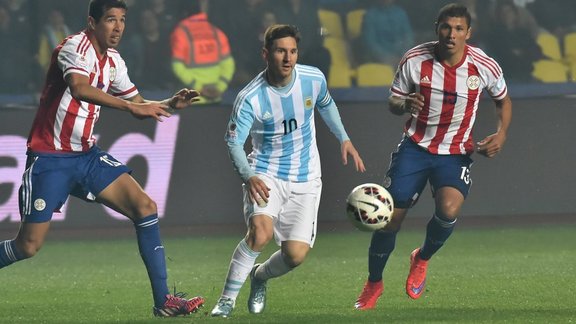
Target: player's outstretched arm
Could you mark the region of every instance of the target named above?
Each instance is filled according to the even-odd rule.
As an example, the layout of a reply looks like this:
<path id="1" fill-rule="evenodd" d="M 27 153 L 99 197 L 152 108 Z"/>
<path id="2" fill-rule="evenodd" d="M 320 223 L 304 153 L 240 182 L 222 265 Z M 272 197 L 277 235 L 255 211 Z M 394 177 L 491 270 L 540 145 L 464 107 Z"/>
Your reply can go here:
<path id="1" fill-rule="evenodd" d="M 348 155 L 349 155 L 353 158 L 355 166 L 355 169 L 360 172 L 365 172 L 366 170 L 362 159 L 359 154 L 350 140 L 345 140 L 341 145 L 341 151 L 342 161 L 344 165 L 347 165 L 348 161 Z"/>
<path id="2" fill-rule="evenodd" d="M 158 102 L 146 102 L 139 94 L 127 100 L 113 96 L 91 85 L 87 76 L 76 73 L 71 73 L 66 76 L 66 81 L 70 89 L 74 99 L 98 105 L 130 112 L 135 117 L 140 119 L 151 118 L 161 121 L 161 117 L 169 117 L 170 113 L 165 110 L 169 108 L 166 104 Z"/>
<path id="3" fill-rule="evenodd" d="M 128 100 L 141 105 L 137 105 L 131 112 L 136 118 L 142 119 L 150 117 L 157 119 L 158 121 L 162 121 L 161 116 L 170 117 L 173 112 L 187 107 L 199 100 L 199 92 L 185 88 L 180 90 L 171 97 L 161 101 L 150 101 L 142 98 L 139 94 Z"/>
<path id="4" fill-rule="evenodd" d="M 147 101 L 139 94 L 126 100 L 113 96 L 91 85 L 87 76 L 76 73 L 71 73 L 66 76 L 67 85 L 70 87 L 72 96 L 77 100 L 91 103 L 96 105 L 108 107 L 121 110 L 128 111 L 137 119 L 153 118 L 161 122 L 163 117 L 171 117 L 169 109 L 181 109 L 198 100 L 198 92 L 194 90 L 182 89 L 170 98 L 160 102 L 156 101 Z"/>

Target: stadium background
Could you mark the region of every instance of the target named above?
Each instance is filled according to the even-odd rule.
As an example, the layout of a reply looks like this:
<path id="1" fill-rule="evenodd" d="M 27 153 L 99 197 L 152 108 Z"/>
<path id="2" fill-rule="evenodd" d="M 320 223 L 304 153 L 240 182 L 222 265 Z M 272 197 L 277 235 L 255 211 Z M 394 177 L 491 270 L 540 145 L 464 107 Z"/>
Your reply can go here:
<path id="1" fill-rule="evenodd" d="M 222 104 L 189 108 L 164 123 L 134 120 L 129 114 L 104 109 L 95 131 L 100 146 L 133 168 L 135 177 L 158 203 L 164 227 L 179 229 L 236 227 L 242 225 L 241 204 L 241 183 L 232 168 L 223 139 L 226 124 L 237 88 L 231 88 L 226 94 Z M 576 118 L 575 83 L 509 84 L 514 106 L 513 122 L 504 151 L 494 160 L 475 155 L 472 173 L 474 185 L 462 212 L 466 219 L 485 220 L 494 217 L 507 217 L 515 222 L 545 221 L 574 223 L 573 185 L 576 179 L 573 169 L 576 153 L 572 146 L 573 122 Z M 389 113 L 386 107 L 387 87 L 369 88 L 352 87 L 331 89 L 337 102 L 347 130 L 364 159 L 368 170 L 365 174 L 358 174 L 350 167 L 341 167 L 338 144 L 320 119 L 318 123 L 318 140 L 323 166 L 324 189 L 320 209 L 320 223 L 346 224 L 344 200 L 355 185 L 366 182 L 381 182 L 389 161 L 389 153 L 399 141 L 404 120 Z M 0 229 L 13 232 L 18 226 L 17 192 L 25 161 L 25 142 L 36 108 L 37 93 L 2 93 L 0 88 Z M 129 227 L 128 222 L 112 212 L 96 204 L 89 205 L 72 197 L 61 213 L 54 216 L 54 229 L 74 230 L 83 228 L 108 230 Z M 474 136 L 479 139 L 493 132 L 496 120 L 491 100 L 482 100 Z M 428 218 L 433 207 L 428 188 L 411 214 L 411 218 Z M 163 97 L 169 93 L 142 90 L 144 96 L 151 99 Z"/>

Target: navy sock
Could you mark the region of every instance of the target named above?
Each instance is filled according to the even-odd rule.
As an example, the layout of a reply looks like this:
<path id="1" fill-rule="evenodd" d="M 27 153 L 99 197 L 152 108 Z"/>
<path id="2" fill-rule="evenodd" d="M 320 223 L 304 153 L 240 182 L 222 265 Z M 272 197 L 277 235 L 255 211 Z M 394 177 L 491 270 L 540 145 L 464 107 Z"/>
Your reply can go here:
<path id="1" fill-rule="evenodd" d="M 170 293 L 167 284 L 167 272 L 166 268 L 164 248 L 161 242 L 159 229 L 158 218 L 156 214 L 138 220 L 134 222 L 137 236 L 139 251 L 146 267 L 151 284 L 155 307 L 162 307 L 166 299 L 166 295 Z"/>
<path id="2" fill-rule="evenodd" d="M 452 233 L 456 222 L 456 220 L 451 221 L 441 218 L 435 214 L 432 218 L 428 223 L 427 227 L 426 236 L 424 244 L 421 249 L 419 255 L 421 259 L 426 260 L 430 259 L 444 244 L 449 237 Z"/>
<path id="3" fill-rule="evenodd" d="M 377 282 L 382 280 L 383 271 L 389 257 L 395 247 L 396 238 L 397 232 L 387 232 L 377 231 L 372 234 L 371 244 L 369 248 L 369 256 L 368 261 L 369 275 L 368 280 L 372 282 Z"/>
<path id="4" fill-rule="evenodd" d="M 15 240 L 7 240 L 0 243 L 0 269 L 4 267 L 8 266 L 15 262 L 19 261 L 26 258 L 16 249 Z"/>

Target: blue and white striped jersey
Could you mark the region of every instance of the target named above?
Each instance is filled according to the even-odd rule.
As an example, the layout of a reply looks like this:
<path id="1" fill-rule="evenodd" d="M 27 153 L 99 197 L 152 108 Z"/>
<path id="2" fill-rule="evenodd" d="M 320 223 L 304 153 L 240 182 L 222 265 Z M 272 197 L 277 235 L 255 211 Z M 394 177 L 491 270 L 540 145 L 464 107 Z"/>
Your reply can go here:
<path id="1" fill-rule="evenodd" d="M 265 174 L 288 181 L 301 182 L 321 177 L 320 160 L 316 142 L 316 131 L 314 119 L 315 106 L 319 111 L 331 130 L 341 142 L 348 138 L 340 119 L 338 111 L 328 90 L 325 77 L 320 70 L 315 67 L 297 64 L 294 69 L 292 83 L 284 88 L 280 89 L 268 85 L 263 71 L 237 95 L 225 137 L 233 164 L 244 181 L 258 173 Z M 244 151 L 244 144 L 249 134 L 252 139 L 252 151 L 247 157 Z"/>

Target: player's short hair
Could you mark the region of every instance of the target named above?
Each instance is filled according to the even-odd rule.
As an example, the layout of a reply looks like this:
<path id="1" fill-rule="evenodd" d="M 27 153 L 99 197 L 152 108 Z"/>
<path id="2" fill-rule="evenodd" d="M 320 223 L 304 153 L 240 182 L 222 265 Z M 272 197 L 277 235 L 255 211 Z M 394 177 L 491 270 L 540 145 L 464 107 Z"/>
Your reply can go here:
<path id="1" fill-rule="evenodd" d="M 297 45 L 300 40 L 300 31 L 296 26 L 292 25 L 279 24 L 275 24 L 267 28 L 265 32 L 264 39 L 264 47 L 269 51 L 272 47 L 273 42 L 277 39 L 288 37 L 293 37 L 296 41 Z"/>
<path id="2" fill-rule="evenodd" d="M 100 20 L 106 11 L 112 8 L 119 8 L 123 9 L 127 11 L 128 8 L 124 0 L 91 0 L 89 4 L 89 16 L 93 18 L 97 22 Z"/>
<path id="3" fill-rule="evenodd" d="M 439 10 L 435 25 L 438 26 L 440 22 L 445 20 L 450 17 L 465 17 L 468 27 L 470 27 L 472 22 L 471 16 L 466 6 L 458 3 L 451 3 L 446 5 Z"/>

